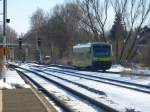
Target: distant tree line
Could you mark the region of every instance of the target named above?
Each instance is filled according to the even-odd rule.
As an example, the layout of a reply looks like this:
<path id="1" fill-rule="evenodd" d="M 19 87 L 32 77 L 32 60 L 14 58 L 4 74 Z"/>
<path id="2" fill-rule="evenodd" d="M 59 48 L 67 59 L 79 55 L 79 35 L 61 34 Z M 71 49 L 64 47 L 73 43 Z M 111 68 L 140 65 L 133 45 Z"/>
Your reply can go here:
<path id="1" fill-rule="evenodd" d="M 9 44 L 18 44 L 18 41 L 17 37 L 18 35 L 15 30 L 8 26 L 6 26 L 6 43 Z M 0 26 L 0 40 L 1 46 L 3 43 L 3 29 L 1 24 Z M 9 49 L 9 52 L 7 56 L 8 59 L 12 59 L 11 53 L 10 53 L 12 49 Z M 14 51 L 17 52 L 16 47 Z M 3 47 L 2 45 L 1 47 Z M 17 58 L 17 55 L 16 56 Z"/>
<path id="2" fill-rule="evenodd" d="M 15 30 L 8 26 L 6 28 L 7 35 L 6 33 L 6 42 L 9 43 L 17 43 L 17 35 L 18 35 Z M 1 25 L 0 26 L 0 43 L 3 43 L 3 29 Z"/>
<path id="3" fill-rule="evenodd" d="M 68 57 L 72 55 L 72 47 L 74 44 L 81 43 L 90 42 L 92 34 L 87 34 L 81 27 L 79 18 L 83 16 L 82 15 L 81 11 L 77 5 L 72 3 L 68 3 L 70 4 L 63 5 L 59 5 L 55 6 L 53 10 L 49 13 L 48 14 L 46 13 L 41 9 L 37 9 L 37 11 L 32 15 L 31 20 L 31 28 L 24 36 L 25 42 L 31 45 L 30 54 L 34 54 L 30 57 L 33 58 L 34 58 L 35 51 L 37 43 L 37 39 L 40 38 L 41 42 L 40 50 L 41 50 L 42 57 L 44 58 L 44 56 L 51 56 L 51 57 L 53 61 L 57 61 L 58 59 L 67 58 L 67 60 L 69 60 Z"/>
<path id="4" fill-rule="evenodd" d="M 41 9 L 36 9 L 38 10 L 32 14 L 31 19 L 31 27 L 29 31 L 23 36 L 24 42 L 29 44 L 30 46 L 29 52 L 30 56 L 29 57 L 31 60 L 34 59 L 34 56 L 37 43 L 37 39 L 40 38 L 41 42 L 41 46 L 40 46 L 42 57 L 50 55 L 53 61 L 60 61 L 71 60 L 72 56 L 72 46 L 78 43 L 95 42 L 105 42 L 113 44 L 113 57 L 114 63 L 121 63 L 126 61 L 129 62 L 136 61 L 138 60 L 137 56 L 139 52 L 139 40 L 144 37 L 141 36 L 141 32 L 144 27 L 148 25 L 150 13 L 150 0 L 74 0 L 73 2 L 67 3 L 63 5 L 58 5 L 53 8 L 50 12 L 45 12 Z M 110 22 L 113 20 L 115 22 Z M 143 56 L 144 58 L 144 53 Z"/>

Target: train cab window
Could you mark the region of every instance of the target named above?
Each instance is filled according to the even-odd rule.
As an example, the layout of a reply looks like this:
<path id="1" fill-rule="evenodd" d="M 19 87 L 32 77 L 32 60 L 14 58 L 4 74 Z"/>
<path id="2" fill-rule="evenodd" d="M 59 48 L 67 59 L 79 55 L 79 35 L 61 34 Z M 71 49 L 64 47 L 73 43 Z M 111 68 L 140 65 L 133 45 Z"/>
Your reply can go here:
<path id="1" fill-rule="evenodd" d="M 93 46 L 94 56 L 97 57 L 109 57 L 111 54 L 111 47 L 109 46 Z"/>

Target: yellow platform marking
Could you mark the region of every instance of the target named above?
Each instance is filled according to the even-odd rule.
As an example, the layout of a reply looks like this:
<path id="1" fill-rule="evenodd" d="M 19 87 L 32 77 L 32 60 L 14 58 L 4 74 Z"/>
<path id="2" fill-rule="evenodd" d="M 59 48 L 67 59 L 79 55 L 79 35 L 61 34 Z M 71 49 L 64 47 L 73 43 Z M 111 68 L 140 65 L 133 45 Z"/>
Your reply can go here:
<path id="1" fill-rule="evenodd" d="M 3 107 L 2 109 L 3 106 L 2 103 L 2 90 L 0 90 L 0 112 L 2 112 Z"/>

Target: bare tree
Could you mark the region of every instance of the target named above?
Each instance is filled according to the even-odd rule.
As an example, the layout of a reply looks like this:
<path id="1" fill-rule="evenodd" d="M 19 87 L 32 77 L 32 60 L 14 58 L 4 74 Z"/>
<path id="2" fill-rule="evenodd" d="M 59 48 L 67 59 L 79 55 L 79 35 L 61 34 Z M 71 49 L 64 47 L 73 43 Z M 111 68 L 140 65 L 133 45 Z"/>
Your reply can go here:
<path id="1" fill-rule="evenodd" d="M 38 29 L 45 21 L 45 14 L 43 10 L 41 9 L 37 9 L 35 13 L 33 13 L 33 15 L 31 17 L 31 29 Z"/>
<path id="2" fill-rule="evenodd" d="M 100 0 L 76 0 L 77 3 L 80 7 L 83 12 L 82 20 L 81 21 L 83 25 L 84 23 L 85 27 L 86 27 L 90 28 L 88 30 L 93 32 L 95 40 L 98 41 L 102 41 L 107 42 L 106 35 L 105 37 L 106 25 L 108 17 L 108 11 L 110 2 L 109 1 L 111 0 L 98 1 Z M 86 28 L 85 28 L 86 30 L 88 29 Z"/>
<path id="3" fill-rule="evenodd" d="M 72 45 L 74 45 L 79 38 L 79 34 L 81 34 L 81 29 L 80 31 L 79 23 L 80 19 L 77 17 L 80 17 L 81 13 L 81 12 L 77 5 L 72 3 L 67 3 L 69 4 L 61 5 L 57 5 L 51 10 L 50 15 L 45 15 L 45 13 L 40 9 L 39 9 L 34 13 L 33 14 L 31 18 L 31 28 L 29 32 L 25 35 L 27 41 L 33 44 L 34 48 L 35 46 L 36 36 L 40 37 L 42 42 L 41 49 L 43 55 L 49 55 L 53 58 L 55 58 L 57 59 L 69 54 L 72 50 Z"/>
<path id="4" fill-rule="evenodd" d="M 126 35 L 124 35 L 125 40 L 124 41 L 123 48 L 121 50 L 121 54 L 120 59 L 131 60 L 134 56 L 136 54 L 136 50 L 137 50 L 136 44 L 138 37 L 138 35 L 142 26 L 144 25 L 148 18 L 150 14 L 150 1 L 148 0 L 111 0 L 111 4 L 114 9 L 115 13 L 122 13 L 122 17 L 124 22 L 125 29 L 128 31 Z"/>

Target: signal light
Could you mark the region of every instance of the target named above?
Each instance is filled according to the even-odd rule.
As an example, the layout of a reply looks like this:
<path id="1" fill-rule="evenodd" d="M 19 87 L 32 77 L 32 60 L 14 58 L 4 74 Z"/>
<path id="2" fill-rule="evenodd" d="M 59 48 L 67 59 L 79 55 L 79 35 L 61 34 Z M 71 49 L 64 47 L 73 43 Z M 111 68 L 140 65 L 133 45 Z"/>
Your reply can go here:
<path id="1" fill-rule="evenodd" d="M 23 39 L 19 38 L 19 47 L 21 50 L 22 46 L 22 40 Z"/>
<path id="2" fill-rule="evenodd" d="M 7 50 L 9 49 L 5 47 L 1 49 L 3 50 L 2 51 L 3 55 L 8 55 L 9 50 Z"/>
<path id="3" fill-rule="evenodd" d="M 38 47 L 42 46 L 41 45 L 41 39 L 39 37 L 37 41 Z"/>
<path id="4" fill-rule="evenodd" d="M 6 23 L 10 23 L 10 19 L 6 19 Z"/>

